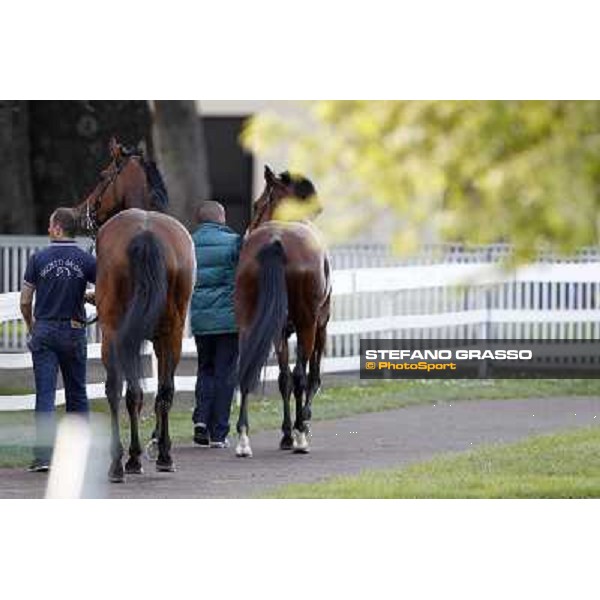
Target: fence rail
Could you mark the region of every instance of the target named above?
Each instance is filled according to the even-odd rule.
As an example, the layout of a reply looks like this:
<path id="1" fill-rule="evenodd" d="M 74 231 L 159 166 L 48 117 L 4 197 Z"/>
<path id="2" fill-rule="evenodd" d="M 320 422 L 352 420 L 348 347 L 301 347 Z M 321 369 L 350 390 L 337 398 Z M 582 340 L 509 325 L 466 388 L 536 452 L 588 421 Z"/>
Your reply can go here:
<path id="1" fill-rule="evenodd" d="M 572 258 L 565 259 L 544 255 L 534 264 L 509 272 L 503 270 L 501 261 L 509 256 L 510 247 L 502 245 L 466 249 L 457 245 L 430 246 L 417 257 L 401 258 L 394 256 L 383 245 L 338 246 L 332 250 L 333 278 L 332 318 L 329 327 L 324 372 L 358 370 L 360 338 L 386 337 L 423 338 L 474 338 L 483 336 L 501 339 L 600 339 L 600 253 L 595 249 L 585 249 Z M 17 290 L 0 295 L 0 352 L 0 369 L 30 368 L 30 356 L 25 350 L 24 327 L 19 318 Z M 12 247 L 25 256 L 33 249 L 45 245 L 45 237 L 22 243 L 0 236 L 0 263 L 25 267 L 22 258 L 15 259 L 6 249 Z M 9 399 L 0 397 L 0 410 L 30 407 L 34 400 L 29 396 Z M 99 358 L 99 333 L 97 328 L 88 332 L 90 358 Z M 195 377 L 177 378 L 177 389 L 194 390 Z M 183 356 L 195 356 L 194 339 L 187 337 L 183 344 Z M 105 395 L 100 383 L 89 386 L 90 398 Z M 16 286 L 21 279 L 12 276 L 2 280 Z M 276 377 L 274 367 L 267 369 L 267 377 Z M 151 380 L 146 383 L 150 390 L 156 385 Z"/>

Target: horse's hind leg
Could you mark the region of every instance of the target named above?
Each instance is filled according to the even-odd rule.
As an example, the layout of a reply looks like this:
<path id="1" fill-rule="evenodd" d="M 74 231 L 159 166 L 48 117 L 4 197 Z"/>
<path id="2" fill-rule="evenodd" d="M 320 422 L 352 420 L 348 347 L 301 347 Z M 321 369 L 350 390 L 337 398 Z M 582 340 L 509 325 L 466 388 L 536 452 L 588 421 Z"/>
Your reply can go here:
<path id="1" fill-rule="evenodd" d="M 169 431 L 169 412 L 173 403 L 174 391 L 174 373 L 180 357 L 181 349 L 182 326 L 178 326 L 176 331 L 166 328 L 170 333 L 163 335 L 153 342 L 158 364 L 158 388 L 155 402 L 156 428 L 158 448 L 158 456 L 156 462 L 156 470 L 166 472 L 174 472 L 175 469 L 171 455 L 171 441 Z"/>
<path id="2" fill-rule="evenodd" d="M 326 324 L 317 326 L 314 351 L 309 362 L 309 372 L 305 406 L 304 404 L 303 414 L 305 425 L 308 429 L 312 416 L 312 402 L 321 387 L 321 374 L 320 370 L 322 357 L 324 351 L 326 339 Z"/>
<path id="3" fill-rule="evenodd" d="M 293 387 L 293 380 L 292 373 L 289 366 L 289 350 L 287 338 L 282 336 L 280 343 L 276 348 L 279 366 L 279 371 L 278 383 L 283 402 L 283 414 L 282 431 L 283 435 L 280 444 L 280 449 L 285 450 L 289 450 L 293 448 L 292 427 L 290 408 L 290 399 Z"/>
<path id="4" fill-rule="evenodd" d="M 102 353 L 102 357 L 107 373 L 107 378 L 105 388 L 107 398 L 109 403 L 111 415 L 111 463 L 108 474 L 110 482 L 119 483 L 124 481 L 124 474 L 122 462 L 123 452 L 123 448 L 120 437 L 119 416 L 119 407 L 122 393 L 123 377 L 112 355 L 111 346 L 112 337 L 108 331 L 103 330 Z"/>
<path id="5" fill-rule="evenodd" d="M 248 407 L 248 396 L 249 394 L 247 390 L 241 390 L 241 400 L 239 414 L 236 428 L 238 435 L 238 443 L 235 450 L 236 456 L 244 458 L 252 457 L 252 450 L 250 445 L 249 432 Z"/>
<path id="6" fill-rule="evenodd" d="M 297 328 L 297 358 L 293 373 L 293 388 L 296 405 L 296 416 L 294 424 L 293 439 L 293 451 L 297 453 L 309 453 L 309 448 L 307 437 L 307 429 L 304 420 L 303 401 L 307 388 L 307 380 L 306 369 L 309 357 L 312 356 L 315 342 L 316 324 L 312 324 L 307 327 Z"/>
<path id="7" fill-rule="evenodd" d="M 129 458 L 125 465 L 125 472 L 129 474 L 139 474 L 143 473 L 142 465 L 140 459 L 142 451 L 139 435 L 139 423 L 140 415 L 143 403 L 143 393 L 141 387 L 137 386 L 133 387 L 128 386 L 126 393 L 126 404 L 130 419 L 131 439 L 129 450 Z"/>
<path id="8" fill-rule="evenodd" d="M 253 453 L 250 445 L 249 432 L 248 403 L 249 390 L 244 388 L 243 386 L 240 386 L 241 399 L 238 418 L 236 428 L 238 435 L 238 442 L 235 451 L 237 457 L 246 458 L 252 457 Z"/>

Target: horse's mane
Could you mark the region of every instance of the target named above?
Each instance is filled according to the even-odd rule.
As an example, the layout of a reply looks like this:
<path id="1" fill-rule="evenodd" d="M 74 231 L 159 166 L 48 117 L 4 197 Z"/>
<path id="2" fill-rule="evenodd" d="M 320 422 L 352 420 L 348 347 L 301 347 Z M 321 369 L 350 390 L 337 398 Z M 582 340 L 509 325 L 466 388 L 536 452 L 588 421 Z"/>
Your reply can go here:
<path id="1" fill-rule="evenodd" d="M 142 158 L 142 163 L 144 167 L 147 179 L 151 188 L 154 201 L 158 209 L 162 211 L 166 210 L 169 203 L 169 199 L 167 189 L 163 177 L 154 161 L 147 161 Z"/>
<path id="2" fill-rule="evenodd" d="M 315 195 L 316 195 L 316 190 L 312 182 L 304 176 L 290 173 L 289 171 L 284 171 L 279 175 L 279 179 L 286 185 L 292 187 L 293 192 L 295 197 L 305 200 Z"/>
<path id="3" fill-rule="evenodd" d="M 146 159 L 143 151 L 135 147 L 129 147 L 120 145 L 121 153 L 126 157 L 135 157 L 139 159 L 143 167 L 149 184 L 151 189 L 152 198 L 155 205 L 156 209 L 162 212 L 165 211 L 169 203 L 169 199 L 167 189 L 163 177 L 154 161 Z"/>

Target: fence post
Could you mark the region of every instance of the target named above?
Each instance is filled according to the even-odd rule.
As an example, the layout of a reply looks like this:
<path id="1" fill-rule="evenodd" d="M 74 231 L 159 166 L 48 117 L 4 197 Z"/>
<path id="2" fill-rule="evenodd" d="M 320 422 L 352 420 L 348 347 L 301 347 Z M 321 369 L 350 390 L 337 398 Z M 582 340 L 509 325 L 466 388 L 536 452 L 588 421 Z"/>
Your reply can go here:
<path id="1" fill-rule="evenodd" d="M 482 325 L 482 340 L 486 341 L 490 339 L 491 332 L 492 310 L 491 292 L 492 283 L 485 283 L 483 286 L 483 294 L 485 313 L 485 319 Z M 480 361 L 479 370 L 479 377 L 486 378 L 489 373 L 489 365 L 487 359 L 483 361 Z M 491 263 L 492 261 L 492 247 L 488 246 L 486 249 L 486 262 Z"/>

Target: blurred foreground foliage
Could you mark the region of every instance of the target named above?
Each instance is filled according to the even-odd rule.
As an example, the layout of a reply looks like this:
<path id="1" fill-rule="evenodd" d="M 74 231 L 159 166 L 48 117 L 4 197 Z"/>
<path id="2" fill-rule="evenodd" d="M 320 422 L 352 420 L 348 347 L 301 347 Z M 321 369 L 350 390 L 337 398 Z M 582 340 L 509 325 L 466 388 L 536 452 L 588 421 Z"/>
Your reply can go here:
<path id="1" fill-rule="evenodd" d="M 383 209 L 396 222 L 394 239 L 398 249 L 413 251 L 424 238 L 473 244 L 504 242 L 514 244 L 517 259 L 529 259 L 541 248 L 567 253 L 579 247 L 598 243 L 600 191 L 600 102 L 588 101 L 318 101 L 302 104 L 295 118 L 265 112 L 249 120 L 243 135 L 243 144 L 260 153 L 283 152 L 291 169 L 303 172 L 315 181 L 330 221 L 324 227 L 346 234 L 359 229 Z"/>

